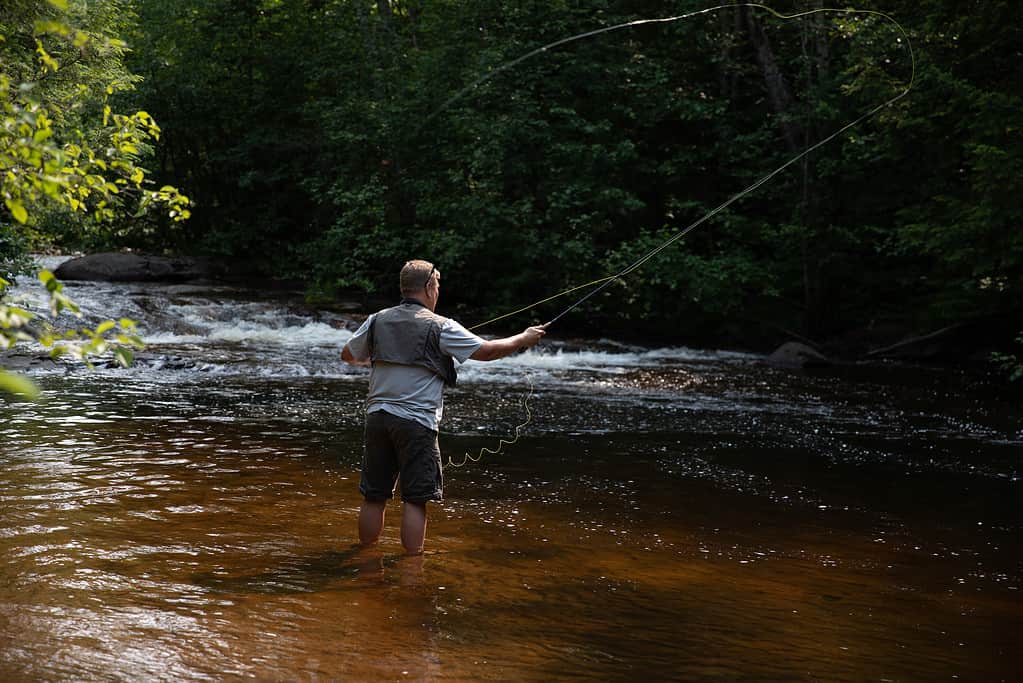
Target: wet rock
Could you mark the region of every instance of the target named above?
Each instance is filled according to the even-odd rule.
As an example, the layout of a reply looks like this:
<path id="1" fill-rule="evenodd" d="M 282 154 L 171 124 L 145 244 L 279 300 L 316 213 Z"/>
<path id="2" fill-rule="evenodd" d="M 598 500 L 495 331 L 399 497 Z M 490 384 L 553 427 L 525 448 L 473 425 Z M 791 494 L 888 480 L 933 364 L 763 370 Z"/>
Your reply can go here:
<path id="1" fill-rule="evenodd" d="M 21 372 L 40 369 L 51 370 L 61 367 L 59 363 L 46 354 L 21 353 L 17 352 L 8 352 L 6 353 L 0 353 L 0 368 L 8 371 Z"/>
<path id="2" fill-rule="evenodd" d="M 787 342 L 781 346 L 768 356 L 765 362 L 770 366 L 784 368 L 799 368 L 822 367 L 831 365 L 832 361 L 818 351 L 807 345 L 797 342 Z"/>
<path id="3" fill-rule="evenodd" d="M 106 252 L 87 255 L 64 262 L 56 269 L 55 274 L 60 280 L 110 281 L 176 282 L 200 279 L 211 275 L 209 264 L 197 259 L 168 257 L 134 253 Z"/>

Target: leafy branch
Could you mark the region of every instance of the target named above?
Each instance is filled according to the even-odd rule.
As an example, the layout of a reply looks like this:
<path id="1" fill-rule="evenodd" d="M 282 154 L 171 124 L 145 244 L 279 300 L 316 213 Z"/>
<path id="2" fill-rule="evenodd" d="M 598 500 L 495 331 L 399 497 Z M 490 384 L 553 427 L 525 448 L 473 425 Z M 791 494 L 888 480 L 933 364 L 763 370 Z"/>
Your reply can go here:
<path id="1" fill-rule="evenodd" d="M 134 351 L 144 349 L 144 343 L 136 331 L 136 323 L 129 319 L 107 320 L 92 328 L 83 327 L 62 332 L 57 330 L 50 321 L 40 319 L 37 315 L 5 298 L 0 304 L 0 351 L 10 349 L 19 342 L 37 342 L 49 351 L 50 358 L 55 359 L 67 355 L 75 356 L 92 368 L 92 359 L 110 352 L 115 361 L 125 368 L 134 362 Z M 50 313 L 55 319 L 65 311 L 78 318 L 82 317 L 80 309 L 63 291 L 64 287 L 49 270 L 44 270 L 38 275 L 48 294 Z M 39 390 L 30 379 L 0 369 L 0 390 L 32 398 L 38 397 Z M 7 281 L 0 278 L 0 294 L 8 285 Z"/>
<path id="2" fill-rule="evenodd" d="M 76 28 L 38 8 L 35 22 L 28 19 L 4 29 L 7 34 L 23 38 L 30 24 L 32 41 L 17 41 L 25 46 L 0 53 L 0 215 L 0 225 L 31 226 L 55 206 L 106 224 L 126 215 L 136 217 L 160 209 L 176 223 L 190 218 L 190 200 L 170 185 L 157 188 L 139 159 L 160 136 L 161 130 L 149 112 L 114 113 L 108 99 L 117 91 L 130 86 L 130 79 L 107 76 L 99 81 L 75 69 L 89 49 L 117 63 L 126 46 L 122 41 Z M 20 342 L 38 342 L 54 358 L 73 354 L 91 367 L 91 359 L 109 353 L 124 367 L 132 364 L 135 350 L 145 348 L 132 319 L 106 320 L 93 329 L 84 327 L 62 332 L 5 295 L 9 283 L 0 278 L 0 352 Z M 53 319 L 66 312 L 81 319 L 81 309 L 63 292 L 63 285 L 47 270 L 38 275 L 47 293 Z M 0 391 L 34 398 L 40 391 L 31 380 L 0 368 Z M 65 115 L 72 110 L 102 111 L 102 120 L 78 119 Z M 67 0 L 47 0 L 54 10 L 67 12 Z M 71 79 L 55 79 L 57 73 L 72 73 Z M 0 33 L 0 45 L 11 45 Z"/>
<path id="3" fill-rule="evenodd" d="M 993 352 L 990 357 L 993 362 L 999 365 L 1002 370 L 1008 375 L 1009 381 L 1015 382 L 1023 379 L 1023 355 L 1012 354 L 1008 353 Z M 1023 332 L 1014 341 L 1023 348 Z"/>

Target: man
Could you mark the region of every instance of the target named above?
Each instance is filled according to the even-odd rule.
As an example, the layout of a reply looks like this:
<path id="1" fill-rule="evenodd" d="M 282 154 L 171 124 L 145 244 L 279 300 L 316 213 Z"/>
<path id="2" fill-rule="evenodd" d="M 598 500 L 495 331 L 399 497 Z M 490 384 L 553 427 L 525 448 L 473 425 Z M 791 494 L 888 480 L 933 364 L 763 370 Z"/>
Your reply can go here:
<path id="1" fill-rule="evenodd" d="M 518 335 L 487 341 L 470 332 L 457 322 L 434 313 L 439 296 L 440 272 L 428 261 L 411 260 L 400 271 L 401 304 L 372 314 L 358 329 L 342 350 L 342 360 L 355 365 L 371 365 L 365 432 L 365 442 L 360 489 L 364 498 L 359 517 L 360 542 L 365 546 L 376 543 L 383 527 L 386 503 L 392 496 L 400 475 L 403 505 L 400 537 L 407 554 L 421 554 L 426 535 L 427 501 L 442 501 L 442 466 L 437 432 L 442 415 L 444 385 L 453 386 L 456 380 L 455 360 L 462 364 L 468 360 L 492 361 L 536 345 L 545 334 L 543 326 L 530 327 Z"/>

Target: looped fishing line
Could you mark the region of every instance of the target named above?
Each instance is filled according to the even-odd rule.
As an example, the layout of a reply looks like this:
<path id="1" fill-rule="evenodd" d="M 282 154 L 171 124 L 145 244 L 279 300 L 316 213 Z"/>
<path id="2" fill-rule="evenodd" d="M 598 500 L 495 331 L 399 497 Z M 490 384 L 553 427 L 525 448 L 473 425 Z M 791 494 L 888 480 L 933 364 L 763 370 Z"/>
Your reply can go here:
<path id="1" fill-rule="evenodd" d="M 904 90 L 869 110 L 821 140 L 805 149 L 708 212 L 620 271 L 571 288 L 468 328 L 473 330 L 532 309 L 538 306 L 582 289 L 593 288 L 546 323 L 546 328 L 617 280 L 621 279 L 641 266 L 690 232 L 740 199 L 754 191 L 783 171 L 848 130 L 905 97 L 914 85 L 916 73 L 915 55 L 907 33 L 900 23 L 881 11 L 849 8 L 818 8 L 786 15 L 760 3 L 736 3 L 711 7 L 671 17 L 637 20 L 590 31 L 561 39 L 538 48 L 502 65 L 460 90 L 426 118 L 425 123 L 482 83 L 532 57 L 568 43 L 615 31 L 649 24 L 672 23 L 724 9 L 742 7 L 761 9 L 785 21 L 822 13 L 861 14 L 879 16 L 893 24 L 905 40 L 911 63 L 910 78 Z M 467 461 L 478 462 L 486 452 L 497 455 L 505 444 L 510 445 L 518 440 L 521 429 L 530 423 L 531 417 L 528 401 L 534 391 L 530 379 L 530 391 L 523 404 L 528 417 L 525 422 L 515 428 L 515 437 L 510 441 L 501 439 L 497 449 L 483 448 L 475 459 L 468 454 L 458 466 L 464 465 Z"/>
<path id="2" fill-rule="evenodd" d="M 497 448 L 493 449 L 486 447 L 481 448 L 477 456 L 473 456 L 467 451 L 460 462 L 456 462 L 448 455 L 448 461 L 446 466 L 456 467 L 462 467 L 469 462 L 479 462 L 485 454 L 497 455 L 501 453 L 505 445 L 513 445 L 518 441 L 522 430 L 532 421 L 532 414 L 529 405 L 529 400 L 533 397 L 534 387 L 530 373 L 527 370 L 524 374 L 529 385 L 529 390 L 522 403 L 526 416 L 525 421 L 515 427 L 513 432 L 514 436 L 510 440 L 506 439 L 500 439 Z"/>

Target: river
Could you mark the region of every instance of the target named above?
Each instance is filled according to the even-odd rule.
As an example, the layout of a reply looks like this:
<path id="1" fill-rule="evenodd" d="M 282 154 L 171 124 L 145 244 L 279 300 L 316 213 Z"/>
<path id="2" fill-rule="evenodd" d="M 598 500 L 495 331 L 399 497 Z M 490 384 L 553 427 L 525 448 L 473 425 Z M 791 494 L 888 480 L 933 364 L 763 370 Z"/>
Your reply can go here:
<path id="1" fill-rule="evenodd" d="M 458 387 L 448 392 L 440 446 L 455 462 L 510 439 L 530 414 L 516 443 L 445 473 L 446 501 L 431 506 L 426 555 L 403 557 L 393 509 L 378 548 L 355 548 L 365 370 L 344 365 L 338 355 L 355 322 L 345 316 L 309 310 L 295 297 L 213 285 L 66 283 L 90 325 L 106 316 L 137 319 L 148 346 L 131 369 L 60 362 L 27 370 L 44 391 L 37 403 L 0 397 L 0 681 L 116 680 L 197 681 L 227 680 L 604 681 L 665 680 L 850 681 L 1019 681 L 1023 641 L 1021 477 L 1023 410 L 995 380 L 960 371 L 889 364 L 797 372 L 769 368 L 754 354 L 559 339 L 555 329 L 541 347 L 509 359 L 463 366 Z"/>

